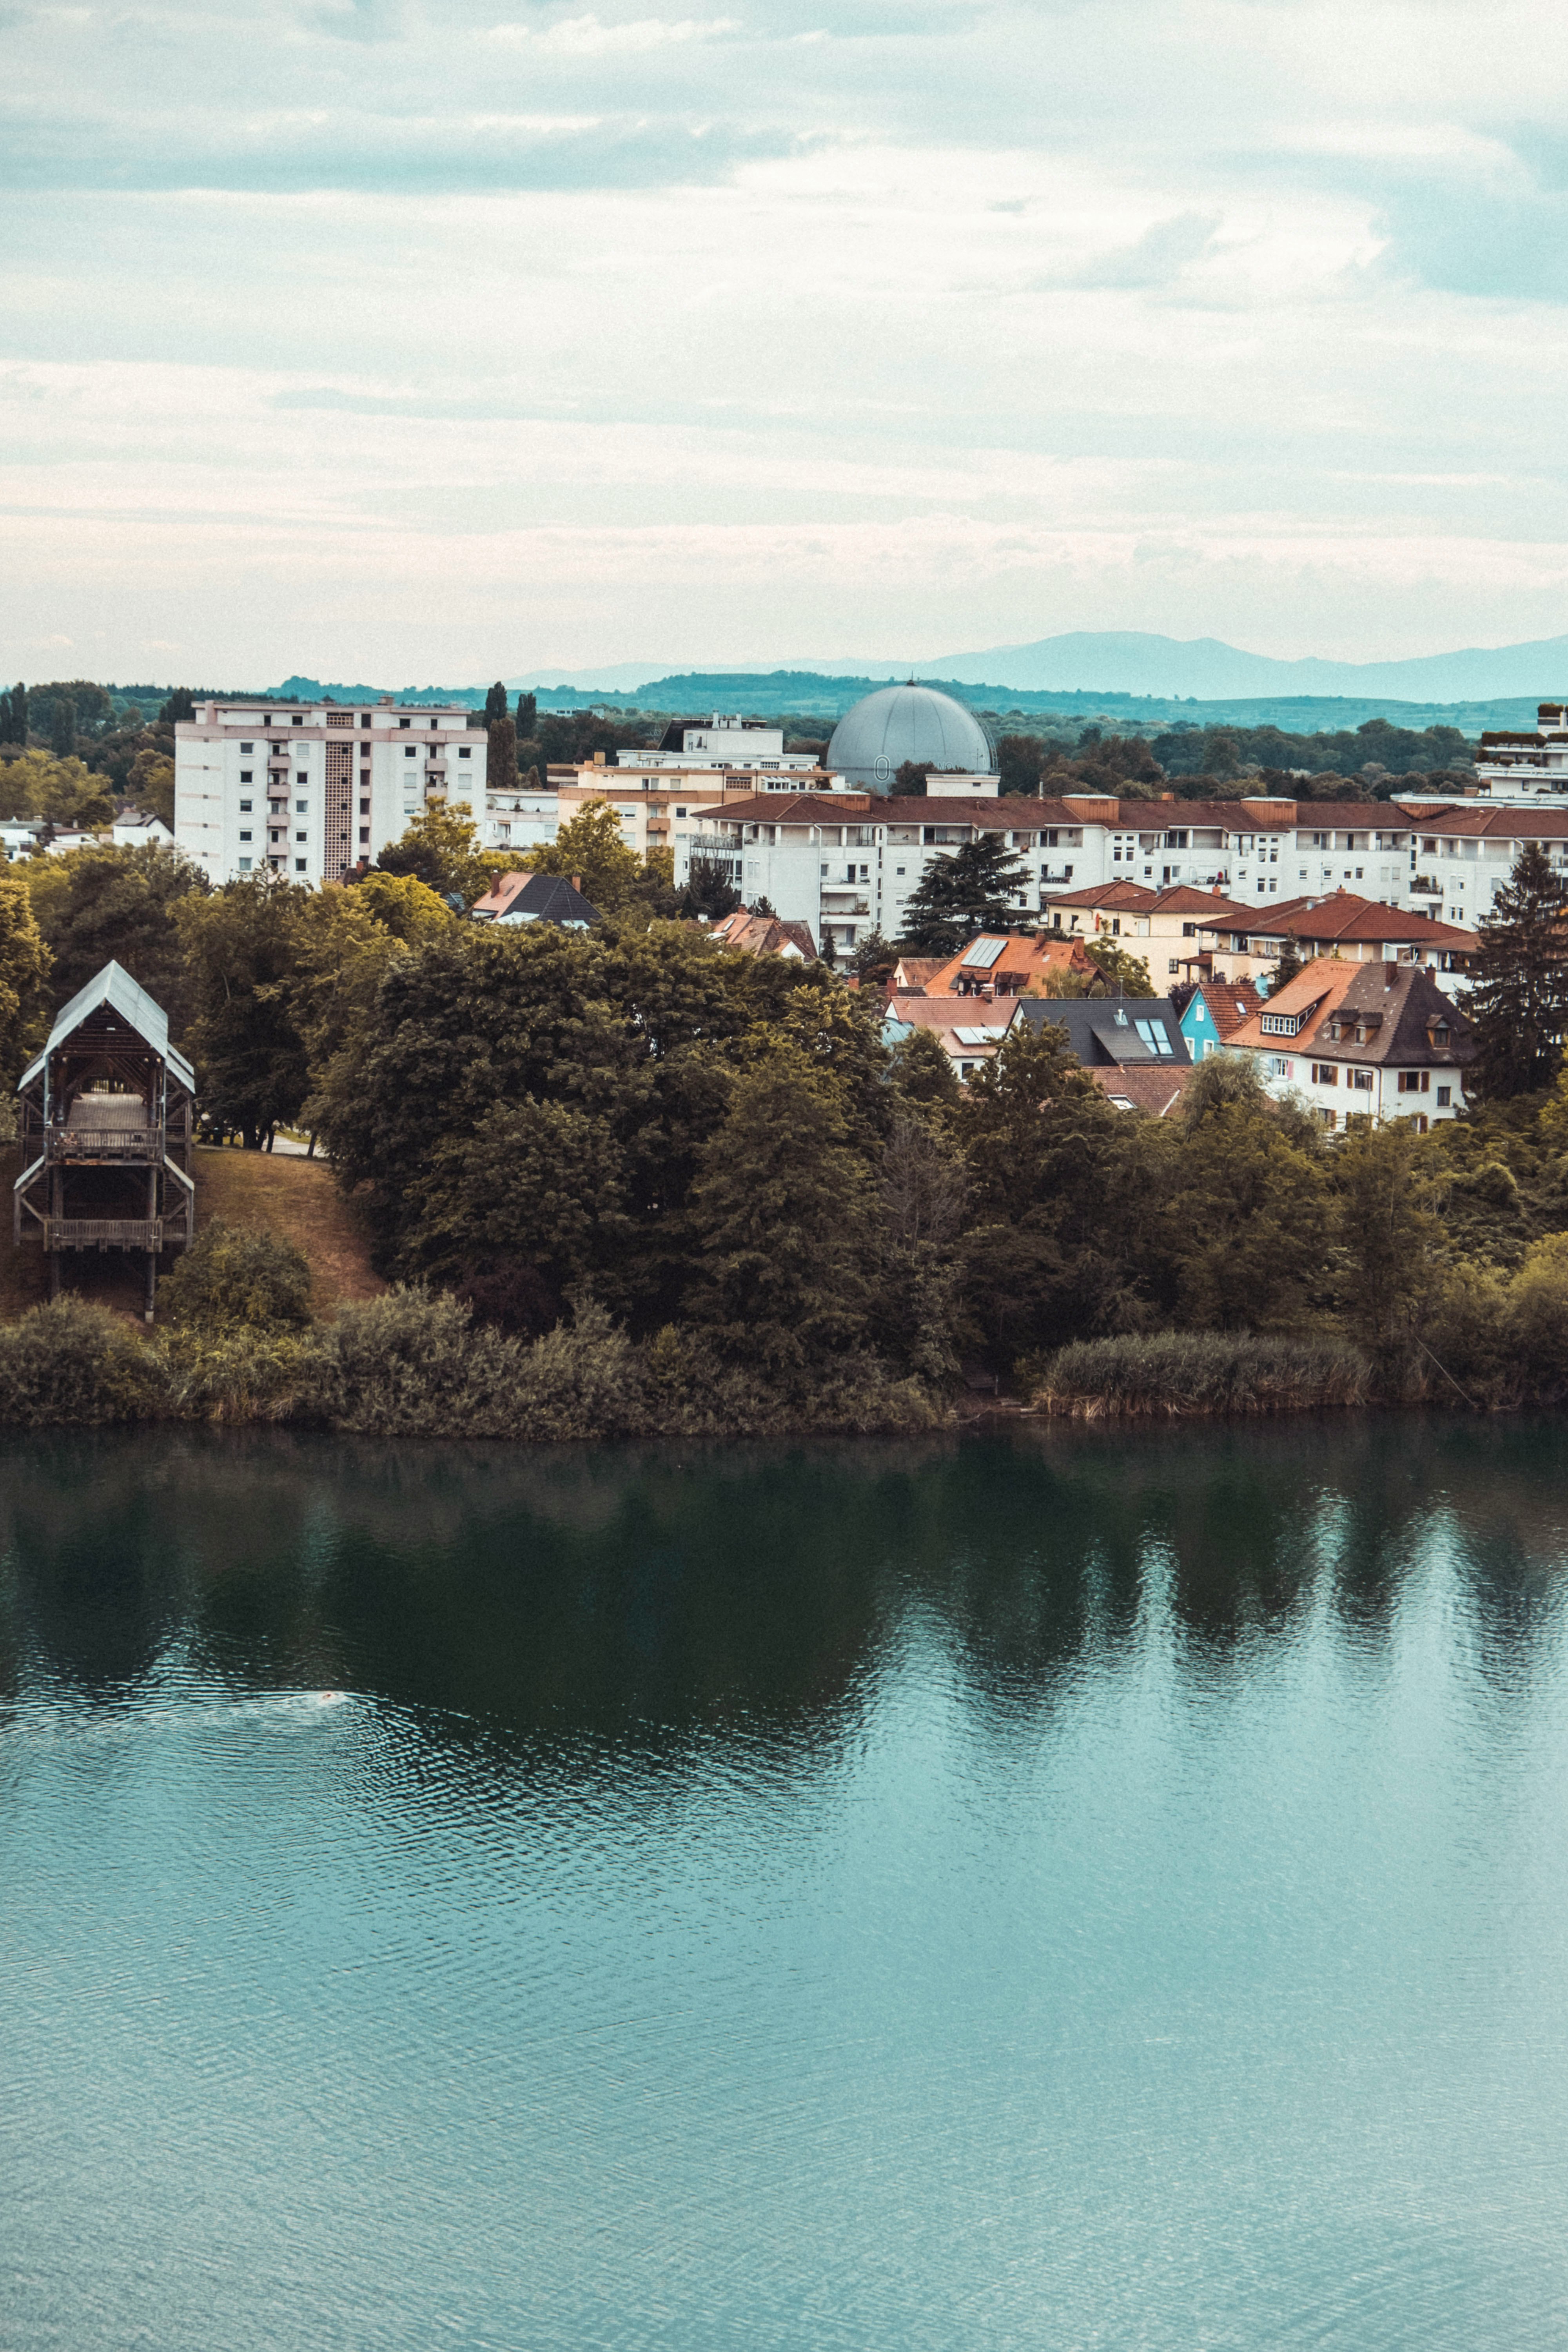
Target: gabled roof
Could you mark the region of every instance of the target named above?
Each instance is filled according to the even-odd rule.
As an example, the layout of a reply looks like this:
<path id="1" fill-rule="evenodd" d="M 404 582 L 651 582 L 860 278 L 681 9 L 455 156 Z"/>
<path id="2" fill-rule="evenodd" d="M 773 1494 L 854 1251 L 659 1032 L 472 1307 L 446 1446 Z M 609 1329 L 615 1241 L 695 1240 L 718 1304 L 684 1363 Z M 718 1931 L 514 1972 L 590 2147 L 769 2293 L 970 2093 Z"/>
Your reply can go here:
<path id="1" fill-rule="evenodd" d="M 1471 1021 L 1442 992 L 1429 969 L 1389 962 L 1347 962 L 1336 958 L 1319 958 L 1268 1000 L 1259 1013 L 1233 1033 L 1226 1042 L 1232 1046 L 1255 1050 L 1311 1052 L 1326 1059 L 1402 1066 L 1460 1067 L 1476 1057 Z M 1336 1018 L 1343 1026 L 1352 1016 L 1364 1028 L 1363 1037 L 1334 1039 L 1327 1033 Z M 1291 1037 L 1265 1032 L 1262 1022 L 1294 1016 L 1300 1024 Z M 1444 1045 L 1435 1045 L 1432 1033 L 1440 1024 L 1447 1033 Z"/>
<path id="2" fill-rule="evenodd" d="M 600 921 L 598 911 L 565 877 L 514 871 L 503 875 L 469 909 L 470 915 L 482 921 L 545 921 L 563 927 L 584 927 Z"/>
<path id="3" fill-rule="evenodd" d="M 1084 1067 L 1110 1066 L 1190 1066 L 1191 1058 L 1173 1004 L 1167 999 L 1108 998 L 1100 1000 L 1018 999 L 1014 1017 L 1038 1030 L 1050 1024 L 1066 1031 L 1071 1049 Z"/>
<path id="4" fill-rule="evenodd" d="M 993 933 L 980 935 L 956 955 L 942 961 L 924 983 L 931 994 L 939 997 L 967 986 L 994 988 L 1002 978 L 1024 982 L 1052 970 L 1089 972 L 1093 966 L 1081 940 L 1065 935 L 1032 932 L 1021 935 Z"/>
<path id="5" fill-rule="evenodd" d="M 1246 931 L 1258 937 L 1287 937 L 1311 941 L 1422 945 L 1463 953 L 1475 953 L 1480 943 L 1475 932 L 1435 921 L 1415 911 L 1400 910 L 1341 888 L 1321 898 L 1289 900 L 1277 908 L 1233 909 L 1199 927 Z"/>
<path id="6" fill-rule="evenodd" d="M 1224 1041 L 1261 1011 L 1263 1001 L 1251 980 L 1222 981 L 1211 980 L 1199 983 L 1184 1012 L 1184 1021 L 1191 1014 L 1194 1001 L 1202 1002 L 1215 1034 Z"/>
<path id="7" fill-rule="evenodd" d="M 1167 1065 L 1158 1067 L 1138 1066 L 1092 1066 L 1085 1073 L 1116 1108 L 1134 1109 L 1159 1118 L 1167 1116 L 1179 1103 L 1193 1073 L 1190 1067 Z"/>
<path id="8" fill-rule="evenodd" d="M 712 925 L 707 936 L 723 944 L 747 953 L 795 955 L 815 961 L 817 952 L 809 925 L 802 920 L 785 919 L 740 909 Z"/>
<path id="9" fill-rule="evenodd" d="M 184 1085 L 194 1090 L 195 1074 L 188 1061 L 169 1044 L 167 1016 L 162 1006 L 112 959 L 57 1014 L 45 1046 L 21 1076 L 18 1087 L 27 1086 L 42 1070 L 47 1057 L 68 1041 L 94 1013 L 106 1008 L 132 1029 L 152 1052 L 166 1062 Z"/>

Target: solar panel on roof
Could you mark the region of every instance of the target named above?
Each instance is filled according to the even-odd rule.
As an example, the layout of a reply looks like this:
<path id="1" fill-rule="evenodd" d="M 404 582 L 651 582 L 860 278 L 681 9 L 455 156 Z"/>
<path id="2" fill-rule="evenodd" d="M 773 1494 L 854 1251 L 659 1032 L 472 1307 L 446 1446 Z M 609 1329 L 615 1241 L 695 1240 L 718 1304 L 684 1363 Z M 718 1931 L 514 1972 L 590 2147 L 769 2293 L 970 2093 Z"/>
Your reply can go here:
<path id="1" fill-rule="evenodd" d="M 1006 943 L 1005 939 L 986 939 L 983 938 L 973 944 L 962 960 L 963 966 L 988 970 L 1000 956 Z"/>
<path id="2" fill-rule="evenodd" d="M 1000 1027 L 963 1027 L 955 1029 L 953 1034 L 961 1044 L 973 1048 L 994 1043 L 1004 1032 Z"/>

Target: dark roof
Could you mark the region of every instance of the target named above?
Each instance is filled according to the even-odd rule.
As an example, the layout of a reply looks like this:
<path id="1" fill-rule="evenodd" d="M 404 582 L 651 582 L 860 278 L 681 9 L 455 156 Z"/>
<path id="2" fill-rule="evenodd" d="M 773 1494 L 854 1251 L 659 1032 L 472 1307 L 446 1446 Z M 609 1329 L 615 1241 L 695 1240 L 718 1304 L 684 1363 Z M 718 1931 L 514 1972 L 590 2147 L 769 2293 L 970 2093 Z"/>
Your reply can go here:
<path id="1" fill-rule="evenodd" d="M 161 1005 L 112 959 L 68 1001 L 56 1016 L 46 1045 L 24 1073 L 18 1087 L 27 1086 L 43 1067 L 47 1056 L 66 1043 L 97 1013 L 106 1013 L 111 1022 L 121 1022 L 160 1059 L 164 1061 L 186 1087 L 195 1090 L 195 1075 L 189 1063 L 169 1042 L 167 1016 Z"/>
<path id="2" fill-rule="evenodd" d="M 565 877 L 543 874 L 526 875 L 510 873 L 469 911 L 479 919 L 500 922 L 544 921 L 562 927 L 585 927 L 601 920 L 597 910 Z"/>
<path id="3" fill-rule="evenodd" d="M 1014 1017 L 1038 1031 L 1049 1024 L 1065 1029 L 1071 1050 L 1083 1066 L 1190 1066 L 1191 1057 L 1171 999 L 1110 998 L 1101 1000 L 1041 999 L 1019 999 Z M 1170 1046 L 1170 1053 L 1160 1052 L 1157 1039 L 1162 1031 Z M 1142 1032 L 1140 1023 L 1154 1033 L 1154 1044 Z"/>

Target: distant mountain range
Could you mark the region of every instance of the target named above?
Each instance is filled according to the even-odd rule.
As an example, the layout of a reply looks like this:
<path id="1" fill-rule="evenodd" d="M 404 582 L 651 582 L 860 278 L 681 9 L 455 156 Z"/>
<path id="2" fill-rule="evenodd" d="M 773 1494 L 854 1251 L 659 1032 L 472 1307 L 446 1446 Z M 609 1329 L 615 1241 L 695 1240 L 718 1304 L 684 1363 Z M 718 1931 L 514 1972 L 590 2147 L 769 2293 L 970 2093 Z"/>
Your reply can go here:
<path id="1" fill-rule="evenodd" d="M 795 713 L 831 720 L 863 693 L 913 674 L 981 709 L 1093 718 L 1100 713 L 1136 721 L 1274 724 L 1297 731 L 1347 727 L 1381 715 L 1410 727 L 1448 722 L 1467 731 L 1529 723 L 1537 700 L 1568 695 L 1568 636 L 1394 661 L 1361 663 L 1260 656 L 1210 637 L 1184 641 L 1150 633 L 1070 632 L 1030 643 L 900 662 L 822 660 L 766 670 L 729 666 L 658 676 L 650 664 L 621 663 L 576 671 L 528 672 L 505 680 L 510 691 L 534 690 L 547 709 L 588 699 L 668 712 L 742 708 L 752 715 Z M 269 690 L 283 697 L 373 702 L 389 688 L 295 676 Z M 402 701 L 482 703 L 487 685 L 395 688 Z"/>
<path id="2" fill-rule="evenodd" d="M 1165 698 L 1213 698 L 1289 695 L 1387 698 L 1424 703 L 1474 701 L 1517 695 L 1548 699 L 1568 694 L 1568 635 L 1493 648 L 1474 648 L 1402 660 L 1360 663 L 1306 657 L 1285 660 L 1249 653 L 1211 637 L 1184 641 L 1152 634 L 1074 632 L 1026 644 L 937 656 L 928 667 L 963 682 L 1038 691 L 1084 689 Z"/>

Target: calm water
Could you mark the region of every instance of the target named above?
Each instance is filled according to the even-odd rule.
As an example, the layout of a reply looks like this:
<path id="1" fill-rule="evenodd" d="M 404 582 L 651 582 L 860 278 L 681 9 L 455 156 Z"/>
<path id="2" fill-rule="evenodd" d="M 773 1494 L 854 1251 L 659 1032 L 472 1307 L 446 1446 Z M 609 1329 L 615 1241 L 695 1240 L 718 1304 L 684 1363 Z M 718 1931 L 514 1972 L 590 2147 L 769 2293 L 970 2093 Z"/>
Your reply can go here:
<path id="1" fill-rule="evenodd" d="M 555 1455 L 170 1436 L 0 1445 L 0 2341 L 8 2352 L 303 2352 L 303 2347 L 1559 2347 L 1568 2341 L 1568 1456 L 1563 1426 L 1387 1423 L 1366 1426 L 741 1453 Z"/>

